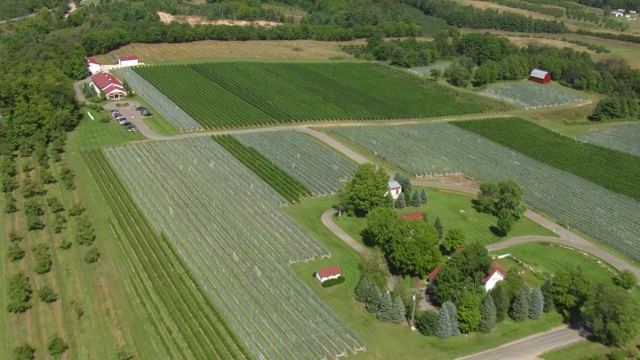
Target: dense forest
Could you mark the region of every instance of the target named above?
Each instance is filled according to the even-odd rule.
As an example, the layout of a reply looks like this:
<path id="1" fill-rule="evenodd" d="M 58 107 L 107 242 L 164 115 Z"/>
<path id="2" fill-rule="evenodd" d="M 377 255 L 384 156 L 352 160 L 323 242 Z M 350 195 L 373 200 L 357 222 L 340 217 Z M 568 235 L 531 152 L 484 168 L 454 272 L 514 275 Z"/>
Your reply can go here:
<path id="1" fill-rule="evenodd" d="M 64 0 L 4 0 L 0 2 L 0 20 L 11 19 L 28 15 L 43 8 L 51 9 L 59 7 L 60 8 L 66 8 L 68 1 Z"/>
<path id="2" fill-rule="evenodd" d="M 622 60 L 606 60 L 595 63 L 588 53 L 571 49 L 534 45 L 520 48 L 512 44 L 508 39 L 490 34 L 473 33 L 461 35 L 456 31 L 437 34 L 433 41 L 428 42 L 411 39 L 385 41 L 376 37 L 368 39 L 367 45 L 354 45 L 344 46 L 343 50 L 360 58 L 372 60 L 387 61 L 394 65 L 403 67 L 424 66 L 439 60 L 452 60 L 452 64 L 442 75 L 454 86 L 466 86 L 470 83 L 476 86 L 507 80 L 519 80 L 527 78 L 532 68 L 540 68 L 549 71 L 554 79 L 564 85 L 580 90 L 591 91 L 610 95 L 600 103 L 592 116 L 593 120 L 602 120 L 626 118 L 640 118 L 640 107 L 638 103 L 640 96 L 640 70 L 632 69 Z M 433 75 L 437 77 L 441 75 L 437 70 Z"/>

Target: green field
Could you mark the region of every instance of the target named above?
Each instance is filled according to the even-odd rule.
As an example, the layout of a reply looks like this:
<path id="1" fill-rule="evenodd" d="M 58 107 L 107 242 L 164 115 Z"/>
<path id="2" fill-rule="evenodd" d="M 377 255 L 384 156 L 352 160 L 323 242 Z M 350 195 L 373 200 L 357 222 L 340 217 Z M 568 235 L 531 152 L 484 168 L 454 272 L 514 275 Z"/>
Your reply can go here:
<path id="1" fill-rule="evenodd" d="M 289 175 L 277 165 L 270 160 L 266 158 L 256 150 L 254 148 L 246 146 L 236 139 L 228 135 L 213 136 L 213 139 L 274 189 L 290 202 L 297 202 L 302 197 L 310 195 L 310 191 L 305 186 Z"/>
<path id="2" fill-rule="evenodd" d="M 149 322 L 161 339 L 164 353 L 172 358 L 206 358 L 212 356 L 223 358 L 251 358 L 250 354 L 203 290 L 168 240 L 163 236 L 158 236 L 146 220 L 129 195 L 127 189 L 118 178 L 99 149 L 84 153 L 84 159 L 102 189 L 110 189 L 103 192 L 115 217 L 115 221 L 123 231 L 122 236 L 115 238 L 131 257 L 128 264 L 139 278 L 145 273 L 148 283 L 140 281 L 143 285 L 135 289 L 138 299 L 144 304 Z"/>
<path id="3" fill-rule="evenodd" d="M 270 63 L 248 62 L 218 62 L 204 64 L 139 67 L 134 70 L 159 90 L 203 126 L 210 128 L 227 128 L 301 121 L 344 120 L 366 120 L 408 118 L 424 118 L 477 113 L 508 109 L 508 105 L 468 93 L 463 93 L 384 65 L 368 63 Z"/>
<path id="4" fill-rule="evenodd" d="M 452 122 L 456 126 L 475 133 L 508 147 L 532 158 L 581 177 L 604 187 L 640 201 L 640 158 L 638 157 L 593 145 L 581 143 L 525 120 L 516 118 L 498 118 L 488 120 Z"/>
<path id="5" fill-rule="evenodd" d="M 479 242 L 486 245 L 500 241 L 500 237 L 494 234 L 489 228 L 496 224 L 496 219 L 492 215 L 477 212 L 472 205 L 472 197 L 466 195 L 432 189 L 427 189 L 429 196 L 428 204 L 417 207 L 409 207 L 397 211 L 398 215 L 415 212 L 422 212 L 427 214 L 428 222 L 433 223 L 436 217 L 440 217 L 445 232 L 449 229 L 458 228 L 466 234 L 468 243 Z M 523 217 L 514 226 L 508 237 L 529 235 L 554 236 L 552 232 Z M 360 232 L 366 228 L 367 222 L 366 218 L 360 218 L 345 216 L 341 216 L 333 219 L 340 227 L 357 240 L 361 241 Z M 420 189 L 415 186 L 411 189 Z"/>
<path id="6" fill-rule="evenodd" d="M 353 299 L 353 290 L 359 278 L 358 264 L 362 256 L 331 233 L 320 221 L 322 213 L 333 206 L 336 200 L 335 195 L 326 197 L 305 199 L 299 204 L 286 207 L 285 211 L 306 229 L 331 252 L 331 257 L 312 262 L 293 264 L 292 268 L 295 272 L 325 304 L 345 321 L 348 326 L 361 336 L 367 344 L 367 350 L 361 354 L 349 355 L 350 358 L 373 360 L 404 359 L 422 359 L 426 356 L 431 359 L 451 359 L 496 347 L 505 343 L 553 328 L 561 325 L 561 316 L 554 313 L 545 314 L 540 321 L 528 320 L 524 323 L 517 323 L 508 319 L 496 326 L 490 334 L 476 333 L 444 339 L 424 336 L 416 331 L 412 332 L 406 323 L 398 325 L 382 322 L 376 319 L 374 314 L 367 312 L 362 305 Z M 347 281 L 343 284 L 329 288 L 322 288 L 312 274 L 320 267 L 339 265 Z"/>

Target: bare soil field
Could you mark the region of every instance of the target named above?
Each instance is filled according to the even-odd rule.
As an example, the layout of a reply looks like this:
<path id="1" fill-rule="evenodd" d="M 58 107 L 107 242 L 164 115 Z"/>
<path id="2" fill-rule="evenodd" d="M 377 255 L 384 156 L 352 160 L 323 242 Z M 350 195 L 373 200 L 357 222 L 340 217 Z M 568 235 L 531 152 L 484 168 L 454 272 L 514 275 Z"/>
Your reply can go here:
<path id="1" fill-rule="evenodd" d="M 146 64 L 213 58 L 226 59 L 281 59 L 306 60 L 310 59 L 325 60 L 336 58 L 350 59 L 354 57 L 339 50 L 336 45 L 347 44 L 365 44 L 365 39 L 343 42 L 332 42 L 308 40 L 239 41 L 219 41 L 211 40 L 172 44 L 146 44 L 134 43 L 105 54 L 94 56 L 100 63 L 107 64 L 115 63 L 116 57 L 135 54 Z"/>
<path id="2" fill-rule="evenodd" d="M 525 47 L 531 44 L 540 45 L 545 45 L 562 48 L 567 47 L 580 51 L 584 51 L 589 53 L 593 56 L 596 54 L 595 51 L 589 50 L 586 47 L 564 41 L 557 39 L 537 38 L 527 37 L 507 36 L 503 36 L 510 40 L 514 44 L 520 47 Z"/>

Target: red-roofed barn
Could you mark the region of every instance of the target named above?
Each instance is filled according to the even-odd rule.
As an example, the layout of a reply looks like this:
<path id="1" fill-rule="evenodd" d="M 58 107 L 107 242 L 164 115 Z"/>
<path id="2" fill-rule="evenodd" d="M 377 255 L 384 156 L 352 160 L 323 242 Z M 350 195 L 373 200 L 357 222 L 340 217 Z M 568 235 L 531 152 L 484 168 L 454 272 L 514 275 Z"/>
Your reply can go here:
<path id="1" fill-rule="evenodd" d="M 323 283 L 328 280 L 335 279 L 341 276 L 341 270 L 339 266 L 332 266 L 334 267 L 323 268 L 325 269 L 320 269 L 316 271 L 316 278 L 322 283 Z"/>
<path id="2" fill-rule="evenodd" d="M 108 100 L 120 100 L 125 97 L 127 93 L 122 83 L 114 76 L 110 74 L 103 72 L 99 72 L 91 77 L 93 86 L 99 96 L 107 99 Z"/>
<path id="3" fill-rule="evenodd" d="M 128 66 L 134 66 L 139 64 L 139 61 L 137 56 L 136 56 L 130 55 L 132 56 L 122 56 L 117 59 L 117 63 L 118 65 L 123 67 Z"/>
<path id="4" fill-rule="evenodd" d="M 551 74 L 548 72 L 543 70 L 537 69 L 533 69 L 530 75 L 529 80 L 539 83 L 543 84 L 548 83 L 552 80 Z"/>

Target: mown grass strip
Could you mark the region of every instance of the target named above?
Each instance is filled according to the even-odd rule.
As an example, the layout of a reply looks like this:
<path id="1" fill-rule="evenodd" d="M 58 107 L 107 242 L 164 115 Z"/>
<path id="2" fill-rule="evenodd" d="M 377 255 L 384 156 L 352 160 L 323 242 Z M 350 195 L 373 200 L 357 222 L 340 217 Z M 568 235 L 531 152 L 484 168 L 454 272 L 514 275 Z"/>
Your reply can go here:
<path id="1" fill-rule="evenodd" d="M 173 289 L 157 291 L 175 324 L 177 329 L 185 340 L 189 349 L 198 358 L 208 358 L 212 356 L 220 358 L 251 358 L 249 351 L 235 334 L 194 278 L 186 265 L 164 237 L 156 234 L 128 194 L 127 190 L 113 171 L 102 153 L 98 151 L 83 154 L 94 174 L 102 184 L 108 183 L 111 189 L 105 195 L 119 224 L 128 234 L 125 239 L 133 248 L 139 261 L 148 277 L 158 289 L 166 288 L 168 284 Z M 180 358 L 185 358 L 183 354 Z"/>
<path id="2" fill-rule="evenodd" d="M 632 155 L 586 143 L 582 143 L 568 137 L 555 133 L 532 122 L 517 118 L 496 118 L 485 120 L 477 120 L 453 122 L 454 125 L 477 134 L 547 164 L 581 177 L 608 189 L 630 197 L 636 200 L 640 200 L 640 158 Z"/>
<path id="3" fill-rule="evenodd" d="M 307 188 L 271 161 L 265 157 L 253 148 L 246 146 L 230 135 L 213 136 L 214 140 L 228 151 L 246 166 L 285 198 L 288 202 L 299 202 L 301 197 L 310 195 L 311 193 Z"/>

